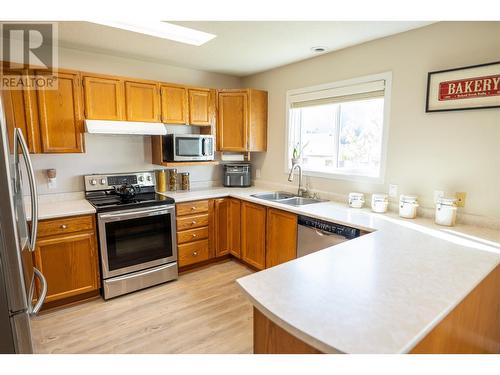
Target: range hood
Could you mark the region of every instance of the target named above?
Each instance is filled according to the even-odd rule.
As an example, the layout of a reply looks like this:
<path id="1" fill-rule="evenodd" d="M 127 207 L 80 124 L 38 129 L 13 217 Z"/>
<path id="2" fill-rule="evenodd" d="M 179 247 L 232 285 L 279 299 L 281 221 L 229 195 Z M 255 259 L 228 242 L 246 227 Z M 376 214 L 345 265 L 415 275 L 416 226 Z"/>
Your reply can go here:
<path id="1" fill-rule="evenodd" d="M 162 123 L 138 122 L 122 121 L 94 120 L 85 120 L 86 132 L 93 134 L 117 134 L 140 135 L 164 135 L 167 133 L 165 125 Z"/>

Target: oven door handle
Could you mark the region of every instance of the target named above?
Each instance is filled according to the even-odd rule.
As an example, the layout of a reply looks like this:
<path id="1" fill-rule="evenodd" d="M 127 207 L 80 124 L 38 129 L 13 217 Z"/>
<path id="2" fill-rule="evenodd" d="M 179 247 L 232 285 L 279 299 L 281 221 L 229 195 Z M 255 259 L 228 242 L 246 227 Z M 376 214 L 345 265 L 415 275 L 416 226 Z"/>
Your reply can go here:
<path id="1" fill-rule="evenodd" d="M 103 214 L 99 214 L 99 219 L 105 222 L 110 222 L 136 218 L 153 216 L 162 215 L 166 214 L 173 213 L 174 208 L 172 207 L 166 208 L 162 207 L 161 209 L 156 208 L 154 209 L 137 211 L 127 212 L 113 213 Z"/>

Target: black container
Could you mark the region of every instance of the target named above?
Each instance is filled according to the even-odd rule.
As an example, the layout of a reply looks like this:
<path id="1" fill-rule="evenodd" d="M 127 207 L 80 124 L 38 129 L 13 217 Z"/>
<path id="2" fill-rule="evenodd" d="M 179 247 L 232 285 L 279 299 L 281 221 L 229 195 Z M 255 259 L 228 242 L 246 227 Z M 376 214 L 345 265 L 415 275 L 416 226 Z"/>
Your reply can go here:
<path id="1" fill-rule="evenodd" d="M 224 172 L 223 185 L 226 187 L 247 187 L 251 186 L 251 165 L 247 163 L 233 163 L 231 164 L 224 164 Z"/>

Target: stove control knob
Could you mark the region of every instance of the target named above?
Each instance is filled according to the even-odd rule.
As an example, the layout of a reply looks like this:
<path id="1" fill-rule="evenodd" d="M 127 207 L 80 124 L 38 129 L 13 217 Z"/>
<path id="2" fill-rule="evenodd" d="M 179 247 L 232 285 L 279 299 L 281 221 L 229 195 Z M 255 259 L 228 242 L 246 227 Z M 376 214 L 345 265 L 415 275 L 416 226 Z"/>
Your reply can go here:
<path id="1" fill-rule="evenodd" d="M 151 175 L 147 175 L 147 181 L 151 181 Z"/>
<path id="2" fill-rule="evenodd" d="M 91 179 L 90 182 L 90 184 L 94 186 L 97 185 L 97 180 L 95 179 Z"/>
<path id="3" fill-rule="evenodd" d="M 100 184 L 102 185 L 106 185 L 106 180 L 107 179 L 103 178 L 100 180 Z"/>
<path id="4" fill-rule="evenodd" d="M 144 177 L 143 176 L 139 176 L 138 179 L 139 182 L 143 182 L 144 181 Z"/>

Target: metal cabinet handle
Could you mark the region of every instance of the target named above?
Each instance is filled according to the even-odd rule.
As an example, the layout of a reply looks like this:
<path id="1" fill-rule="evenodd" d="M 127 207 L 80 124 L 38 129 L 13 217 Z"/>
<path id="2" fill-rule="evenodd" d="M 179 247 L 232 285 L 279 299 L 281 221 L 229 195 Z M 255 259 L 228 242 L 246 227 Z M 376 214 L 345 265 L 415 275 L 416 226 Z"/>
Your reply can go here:
<path id="1" fill-rule="evenodd" d="M 37 315 L 41 308 L 45 300 L 47 293 L 48 287 L 47 282 L 44 276 L 43 275 L 37 268 L 33 267 L 33 270 L 36 277 L 40 280 L 42 287 L 41 295 L 39 297 L 36 304 L 31 308 L 30 315 Z"/>
<path id="2" fill-rule="evenodd" d="M 196 224 L 196 221 L 192 221 L 191 224 Z"/>
<path id="3" fill-rule="evenodd" d="M 197 234 L 192 234 L 193 239 L 194 238 L 197 237 Z"/>
<path id="4" fill-rule="evenodd" d="M 193 256 L 197 256 L 198 254 L 197 250 L 196 252 L 195 250 L 193 253 Z"/>
<path id="5" fill-rule="evenodd" d="M 191 210 L 196 210 L 196 208 L 197 207 L 193 206 L 192 205 Z"/>
<path id="6" fill-rule="evenodd" d="M 59 227 L 62 229 L 67 229 L 67 225 L 65 224 L 63 224 Z"/>
<path id="7" fill-rule="evenodd" d="M 31 161 L 29 154 L 29 150 L 20 128 L 15 128 L 14 139 L 15 145 L 19 144 L 21 146 L 21 150 L 26 166 L 30 188 L 31 196 L 31 230 L 29 242 L 29 247 L 31 252 L 35 251 L 36 240 L 37 238 L 38 216 L 38 197 L 33 167 Z M 15 147 L 14 160 L 17 165 L 17 160 L 18 156 L 17 147 Z"/>

